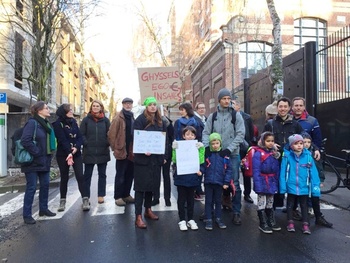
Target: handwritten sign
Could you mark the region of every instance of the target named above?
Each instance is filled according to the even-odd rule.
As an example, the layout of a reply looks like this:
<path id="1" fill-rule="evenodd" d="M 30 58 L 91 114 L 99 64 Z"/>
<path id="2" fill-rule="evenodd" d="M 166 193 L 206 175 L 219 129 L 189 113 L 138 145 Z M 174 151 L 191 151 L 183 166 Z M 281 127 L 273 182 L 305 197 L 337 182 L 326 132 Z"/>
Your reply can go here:
<path id="1" fill-rule="evenodd" d="M 162 132 L 150 131 L 139 130 L 135 130 L 134 133 L 133 153 L 146 153 L 148 152 L 152 154 L 164 154 L 165 152 L 165 145 L 166 133 Z"/>
<path id="2" fill-rule="evenodd" d="M 181 90 L 181 84 L 179 71 L 177 67 L 153 67 L 151 68 L 138 68 L 139 86 L 140 84 L 141 101 L 150 96 L 152 96 L 156 98 L 159 104 L 174 103 L 182 101 Z"/>
<path id="3" fill-rule="evenodd" d="M 199 161 L 199 154 L 198 150 L 196 146 L 197 140 L 185 140 L 181 141 L 178 141 L 178 147 L 176 150 L 176 160 L 177 174 L 181 175 L 184 174 L 191 174 L 196 173 L 200 170 L 199 167 L 200 166 Z"/>

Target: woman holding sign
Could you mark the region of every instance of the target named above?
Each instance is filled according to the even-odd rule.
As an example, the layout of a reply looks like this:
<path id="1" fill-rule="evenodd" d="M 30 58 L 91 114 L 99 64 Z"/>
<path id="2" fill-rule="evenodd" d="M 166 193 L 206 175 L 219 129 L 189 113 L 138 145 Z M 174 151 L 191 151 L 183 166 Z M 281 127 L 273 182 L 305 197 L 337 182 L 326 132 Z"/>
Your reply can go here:
<path id="1" fill-rule="evenodd" d="M 136 217 L 135 226 L 144 229 L 147 227 L 142 218 L 142 205 L 144 205 L 145 209 L 144 217 L 154 220 L 159 220 L 158 216 L 153 213 L 151 209 L 152 201 L 152 192 L 155 191 L 160 179 L 161 167 L 165 163 L 166 157 L 164 154 L 152 154 L 148 151 L 143 153 L 134 153 L 134 180 L 135 202 L 135 213 Z M 134 134 L 138 131 L 166 132 L 166 125 L 162 119 L 159 111 L 157 107 L 157 100 L 153 97 L 149 97 L 145 99 L 144 104 L 146 108 L 142 114 L 138 116 L 134 123 Z M 134 148 L 138 146 L 135 139 L 134 142 Z M 164 148 L 164 153 L 166 152 Z"/>

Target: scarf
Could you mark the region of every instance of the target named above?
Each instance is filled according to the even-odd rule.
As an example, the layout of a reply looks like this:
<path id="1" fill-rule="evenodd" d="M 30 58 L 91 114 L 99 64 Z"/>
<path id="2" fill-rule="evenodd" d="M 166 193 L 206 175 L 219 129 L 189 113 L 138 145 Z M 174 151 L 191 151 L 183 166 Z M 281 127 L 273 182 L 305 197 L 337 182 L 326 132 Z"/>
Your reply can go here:
<path id="1" fill-rule="evenodd" d="M 50 124 L 48 120 L 41 117 L 37 114 L 36 115 L 35 113 L 34 118 L 44 129 L 48 135 L 47 137 L 46 135 L 47 140 L 47 144 L 46 142 L 47 148 L 47 154 L 52 154 L 52 152 L 56 150 L 56 147 L 57 143 L 54 131 Z"/>
<path id="2" fill-rule="evenodd" d="M 91 115 L 94 121 L 97 122 L 105 116 L 103 112 L 93 113 L 95 112 L 90 112 Z"/>

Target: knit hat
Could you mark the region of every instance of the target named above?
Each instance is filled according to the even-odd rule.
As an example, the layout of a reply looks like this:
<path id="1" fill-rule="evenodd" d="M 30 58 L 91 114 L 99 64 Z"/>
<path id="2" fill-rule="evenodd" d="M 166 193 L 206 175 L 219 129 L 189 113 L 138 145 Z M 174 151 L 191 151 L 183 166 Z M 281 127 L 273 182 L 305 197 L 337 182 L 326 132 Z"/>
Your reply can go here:
<path id="1" fill-rule="evenodd" d="M 66 107 L 64 106 L 68 104 L 63 104 L 59 106 L 56 111 L 56 115 L 59 117 L 64 118 L 62 119 L 66 118 L 66 114 L 68 113 L 65 109 L 64 107 Z"/>
<path id="2" fill-rule="evenodd" d="M 221 135 L 218 133 L 212 133 L 211 135 L 210 133 L 209 139 L 210 143 L 215 140 L 219 140 L 220 141 L 220 145 L 221 145 L 222 139 L 221 140 Z M 211 152 L 212 151 L 214 151 L 211 146 L 211 144 L 209 144 Z M 218 150 L 218 151 L 221 150 L 221 146 Z"/>
<path id="3" fill-rule="evenodd" d="M 231 99 L 231 92 L 226 88 L 222 88 L 218 93 L 218 101 L 220 102 L 221 99 L 225 96 L 229 96 Z"/>
<path id="4" fill-rule="evenodd" d="M 130 98 L 126 97 L 122 100 L 122 104 L 126 103 L 130 102 L 128 103 L 133 103 L 133 100 Z"/>
<path id="5" fill-rule="evenodd" d="M 297 134 L 292 134 L 294 135 L 289 136 L 288 141 L 289 139 L 289 145 L 293 145 L 295 143 L 299 141 L 303 141 L 303 137 L 301 135 Z"/>
<path id="6" fill-rule="evenodd" d="M 147 106 L 152 103 L 158 104 L 157 103 L 157 102 L 155 98 L 156 97 L 147 97 L 144 101 L 143 105 L 146 106 Z"/>
<path id="7" fill-rule="evenodd" d="M 269 114 L 273 115 L 277 115 L 277 103 L 275 100 L 273 103 L 268 105 L 265 110 L 266 113 Z"/>

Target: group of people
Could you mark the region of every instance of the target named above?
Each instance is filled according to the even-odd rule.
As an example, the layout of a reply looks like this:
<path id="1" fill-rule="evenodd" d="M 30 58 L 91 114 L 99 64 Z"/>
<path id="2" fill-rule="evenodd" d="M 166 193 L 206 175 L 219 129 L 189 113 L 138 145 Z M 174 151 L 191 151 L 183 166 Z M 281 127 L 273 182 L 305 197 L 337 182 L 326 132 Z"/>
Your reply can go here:
<path id="1" fill-rule="evenodd" d="M 262 150 L 254 152 L 253 163 L 253 174 L 254 190 L 258 195 L 258 205 L 259 229 L 265 233 L 282 230 L 275 221 L 274 208 L 284 205 L 284 194 L 288 193 L 286 209 L 288 222 L 287 230 L 291 232 L 295 231 L 294 220 L 301 220 L 303 233 L 310 234 L 308 214 L 309 206 L 313 208 L 317 224 L 329 227 L 333 226 L 324 217 L 320 210 L 320 176 L 315 164 L 320 158 L 318 149 L 321 141 L 321 134 L 317 119 L 307 114 L 303 97 L 294 98 L 293 102 L 284 97 L 266 107 L 266 124 L 259 140 L 257 129 L 249 115 L 240 110 L 240 101 L 232 100 L 231 93 L 228 89 L 224 88 L 218 92 L 218 104 L 215 112 L 206 117 L 204 103 L 198 103 L 193 110 L 191 103 L 182 103 L 179 107 L 181 117 L 173 123 L 167 115 L 165 108 L 163 116 L 155 97 L 147 97 L 143 103 L 146 109 L 135 119 L 132 111 L 133 103 L 132 98 L 123 98 L 122 109 L 111 122 L 105 117 L 103 104 L 96 100 L 92 102 L 89 113 L 82 121 L 79 127 L 73 115 L 72 105 L 62 104 L 57 110 L 57 120 L 51 124 L 46 120 L 50 115 L 48 106 L 43 102 L 37 102 L 32 108 L 32 116 L 25 126 L 21 140 L 23 145 L 34 157 L 33 163 L 21 167 L 26 176 L 27 186 L 24 200 L 23 215 L 25 223 L 32 224 L 36 223 L 31 210 L 38 176 L 40 182 L 39 205 L 39 216 L 56 216 L 48 208 L 48 190 L 50 166 L 53 151 L 57 151 L 56 156 L 61 175 L 59 212 L 65 210 L 70 165 L 73 167 L 82 199 L 82 209 L 87 212 L 90 208 L 90 191 L 92 172 L 96 163 L 98 171 L 98 203 L 103 203 L 106 192 L 106 167 L 110 157 L 110 147 L 116 160 L 116 170 L 114 186 L 114 197 L 116 206 L 124 206 L 130 203 L 135 203 L 135 226 L 142 229 L 148 228 L 141 214 L 144 206 L 144 217 L 153 220 L 160 219 L 150 208 L 160 203 L 160 182 L 163 175 L 165 205 L 170 206 L 171 187 L 170 172 L 172 166 L 174 183 L 177 187 L 178 197 L 179 229 L 184 232 L 188 229 L 197 230 L 198 226 L 194 219 L 194 198 L 198 199 L 205 195 L 205 210 L 203 216 L 206 230 L 213 230 L 213 222 L 221 229 L 227 228 L 221 218 L 222 204 L 233 211 L 232 224 L 241 225 L 242 192 L 239 181 L 240 169 L 240 161 L 247 151 L 249 146 L 256 145 Z M 166 133 L 165 154 L 133 153 L 133 138 L 134 130 L 156 131 Z M 176 151 L 181 140 L 198 140 L 195 146 L 198 150 L 200 167 L 196 173 L 184 175 L 177 174 Z M 251 177 L 244 176 L 244 201 L 251 203 Z M 135 197 L 130 195 L 132 185 L 134 185 Z M 34 129 L 37 129 L 35 143 L 33 141 Z M 262 159 L 261 154 L 269 154 L 267 158 Z M 300 203 L 301 215 L 297 211 Z M 204 179 L 204 192 L 201 186 Z"/>

